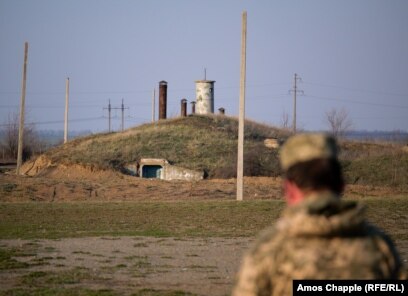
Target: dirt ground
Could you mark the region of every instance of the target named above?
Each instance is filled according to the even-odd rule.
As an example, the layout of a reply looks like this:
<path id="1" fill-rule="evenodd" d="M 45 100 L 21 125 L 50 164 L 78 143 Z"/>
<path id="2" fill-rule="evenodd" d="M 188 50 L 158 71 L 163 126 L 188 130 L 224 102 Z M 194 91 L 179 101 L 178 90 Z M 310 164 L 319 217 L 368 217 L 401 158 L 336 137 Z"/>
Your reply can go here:
<path id="1" fill-rule="evenodd" d="M 43 262 L 28 268 L 8 270 L 0 273 L 0 282 L 1 290 L 10 290 L 18 286 L 18 280 L 36 272 L 48 272 L 54 274 L 62 274 L 74 270 L 84 272 L 83 279 L 76 286 L 95 290 L 104 289 L 111 289 L 123 295 L 129 295 L 140 289 L 171 290 L 188 292 L 199 295 L 226 295 L 230 294 L 234 276 L 237 271 L 241 257 L 251 240 L 247 238 L 221 238 L 191 239 L 138 237 L 94 237 L 90 238 L 70 238 L 58 240 L 0 240 L 1 248 L 14 248 L 27 253 L 24 257 L 17 257 L 19 261 L 28 262 Z"/>
<path id="2" fill-rule="evenodd" d="M 194 200 L 217 199 L 236 199 L 236 179 L 211 179 L 192 182 L 184 181 L 167 181 L 155 179 L 145 179 L 126 175 L 112 171 L 100 171 L 75 165 L 69 166 L 60 165 L 55 167 L 50 167 L 34 176 L 17 176 L 13 174 L 0 174 L 0 201 L 13 202 L 36 201 L 71 201 L 90 200 L 99 201 L 116 200 L 120 201 L 139 200 Z M 282 199 L 281 179 L 268 177 L 245 177 L 244 184 L 244 199 Z M 347 185 L 345 195 L 353 197 L 398 195 L 408 193 L 401 192 L 396 189 L 375 186 Z"/>
<path id="3" fill-rule="evenodd" d="M 187 239 L 173 238 L 127 237 L 92 237 L 88 238 L 69 238 L 57 240 L 0 240 L 0 248 L 17 249 L 23 257 L 16 257 L 19 261 L 30 263 L 30 267 L 22 269 L 13 269 L 0 272 L 0 292 L 14 289 L 21 284 L 21 279 L 31 278 L 30 287 L 41 287 L 41 277 L 47 277 L 46 286 L 50 286 L 50 276 L 56 277 L 59 285 L 64 284 L 68 288 L 80 288 L 96 290 L 112 290 L 122 295 L 129 295 L 143 289 L 187 292 L 196 295 L 229 295 L 243 254 L 253 239 L 249 238 L 191 238 Z M 408 260 L 408 244 L 403 245 L 398 244 L 405 266 Z M 33 275 L 40 276 L 38 283 Z M 71 278 L 75 273 L 75 281 Z"/>

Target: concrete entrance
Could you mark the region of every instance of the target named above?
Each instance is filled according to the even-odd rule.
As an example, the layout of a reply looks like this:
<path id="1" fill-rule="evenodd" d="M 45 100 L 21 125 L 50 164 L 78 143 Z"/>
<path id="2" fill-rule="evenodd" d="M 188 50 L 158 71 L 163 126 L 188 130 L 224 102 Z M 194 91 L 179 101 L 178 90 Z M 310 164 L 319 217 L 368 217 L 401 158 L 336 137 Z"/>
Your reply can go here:
<path id="1" fill-rule="evenodd" d="M 145 178 L 156 178 L 161 179 L 162 175 L 162 166 L 158 165 L 144 165 L 142 168 L 142 176 Z"/>

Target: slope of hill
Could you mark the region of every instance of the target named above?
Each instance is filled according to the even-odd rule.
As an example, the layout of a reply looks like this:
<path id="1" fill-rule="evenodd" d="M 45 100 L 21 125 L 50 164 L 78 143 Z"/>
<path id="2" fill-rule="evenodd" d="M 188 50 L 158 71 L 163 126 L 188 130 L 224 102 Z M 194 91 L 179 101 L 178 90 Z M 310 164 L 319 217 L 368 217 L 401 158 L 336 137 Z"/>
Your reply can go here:
<path id="1" fill-rule="evenodd" d="M 127 164 L 138 162 L 142 158 L 163 158 L 175 165 L 197 170 L 204 170 L 210 178 L 233 178 L 236 172 L 238 122 L 236 118 L 224 116 L 195 116 L 182 118 L 170 119 L 149 124 L 145 124 L 122 132 L 99 134 L 73 140 L 66 144 L 50 150 L 42 156 L 43 160 L 48 165 L 79 165 L 95 169 L 111 169 L 119 171 Z M 384 143 L 377 143 L 342 141 L 340 157 L 345 170 L 347 183 L 370 185 L 395 186 L 406 189 L 408 185 L 408 153 L 403 150 L 401 146 Z M 285 138 L 290 134 L 282 130 L 247 120 L 245 131 L 245 176 L 277 176 L 281 174 L 278 161 L 278 151 L 269 149 L 264 146 L 264 139 L 269 138 Z"/>
<path id="2" fill-rule="evenodd" d="M 166 158 L 170 163 L 190 169 L 203 170 L 211 177 L 220 177 L 224 178 L 233 177 L 235 172 L 237 154 L 236 152 L 238 123 L 236 119 L 224 116 L 190 116 L 183 118 L 179 118 L 160 121 L 154 124 L 147 124 L 129 129 L 123 132 L 99 134 L 73 140 L 66 144 L 50 150 L 44 155 L 52 164 L 79 164 L 98 169 L 112 169 L 119 170 L 126 164 L 137 162 L 142 158 Z M 246 175 L 278 175 L 277 153 L 266 148 L 262 141 L 269 137 L 281 137 L 285 135 L 281 130 L 260 124 L 248 121 L 245 130 L 246 141 L 245 148 L 246 153 L 245 158 L 247 163 L 246 170 Z"/>

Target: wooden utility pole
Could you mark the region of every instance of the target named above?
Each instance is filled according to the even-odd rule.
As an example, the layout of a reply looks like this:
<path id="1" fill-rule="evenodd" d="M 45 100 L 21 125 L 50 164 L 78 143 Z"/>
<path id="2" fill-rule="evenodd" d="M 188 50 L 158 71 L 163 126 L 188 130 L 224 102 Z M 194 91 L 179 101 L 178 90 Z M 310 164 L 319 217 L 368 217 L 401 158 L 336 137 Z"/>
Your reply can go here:
<path id="1" fill-rule="evenodd" d="M 152 122 L 155 122 L 155 89 L 154 87 L 152 98 Z"/>
<path id="2" fill-rule="evenodd" d="M 241 58 L 240 81 L 240 91 L 239 114 L 239 118 L 238 141 L 238 148 L 237 171 L 237 200 L 243 200 L 243 165 L 244 161 L 243 157 L 244 153 L 244 131 L 245 109 L 245 94 L 246 72 L 246 44 L 247 22 L 247 13 L 245 10 L 242 14 L 242 28 L 241 51 Z"/>
<path id="3" fill-rule="evenodd" d="M 69 76 L 66 80 L 66 87 L 65 104 L 65 110 L 64 127 L 64 143 L 67 143 L 68 139 L 68 113 L 69 95 Z"/>
<path id="4" fill-rule="evenodd" d="M 20 123 L 19 127 L 18 146 L 17 164 L 16 173 L 18 175 L 20 174 L 20 170 L 22 163 L 23 145 L 24 123 L 25 104 L 26 86 L 27 67 L 28 53 L 28 42 L 25 42 L 24 60 L 23 69 L 22 90 L 20 108 Z"/>

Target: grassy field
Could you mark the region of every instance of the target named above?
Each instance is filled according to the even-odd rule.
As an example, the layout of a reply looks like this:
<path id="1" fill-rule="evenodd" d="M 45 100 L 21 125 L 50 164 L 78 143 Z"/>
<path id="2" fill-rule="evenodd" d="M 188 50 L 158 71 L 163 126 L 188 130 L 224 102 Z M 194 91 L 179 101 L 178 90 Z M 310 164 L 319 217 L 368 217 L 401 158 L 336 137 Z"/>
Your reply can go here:
<path id="1" fill-rule="evenodd" d="M 149 242 L 137 240 L 142 237 L 154 237 L 159 240 L 153 245 L 162 244 L 164 246 L 193 239 L 233 239 L 239 237 L 253 238 L 264 228 L 274 223 L 285 207 L 284 201 L 269 200 L 267 201 L 246 201 L 242 202 L 230 201 L 117 202 L 25 203 L 0 203 L 0 239 L 26 239 L 16 247 L 8 247 L 4 244 L 0 246 L 0 276 L 9 274 L 12 285 L 8 288 L 0 290 L 0 295 L 61 295 L 65 296 L 78 295 L 88 296 L 99 295 L 122 295 L 121 288 L 125 287 L 132 292 L 125 295 L 140 296 L 163 296 L 198 295 L 185 290 L 145 287 L 134 282 L 143 283 L 145 278 L 157 274 L 161 277 L 180 269 L 166 262 L 174 260 L 172 256 L 161 255 L 161 260 L 166 263 L 153 263 L 151 258 L 141 255 L 140 248 L 149 249 Z M 361 201 L 368 206 L 368 218 L 389 233 L 396 242 L 406 246 L 408 239 L 408 197 L 368 198 Z M 96 236 L 111 243 L 127 235 L 133 240 L 133 251 L 122 253 L 118 250 L 109 255 L 96 254 L 90 247 L 80 251 L 76 245 L 70 252 L 70 256 L 75 257 L 74 266 L 66 266 L 68 258 L 59 255 L 57 248 L 49 246 L 50 239 L 57 241 L 63 238 L 79 238 Z M 222 279 L 220 275 L 214 275 L 217 266 L 210 266 L 206 259 L 189 265 L 190 271 L 206 277 L 205 282 L 215 288 Z M 87 258 L 100 262 L 107 266 L 97 269 L 80 263 Z M 201 260 L 199 252 L 188 249 L 187 254 L 182 260 Z M 126 272 L 131 275 L 123 283 L 115 278 Z M 8 280 L 0 277 L 3 282 Z"/>
<path id="2" fill-rule="evenodd" d="M 88 202 L 74 203 L 0 203 L 0 239 L 6 239 L 19 238 L 23 239 L 101 236 L 123 236 L 186 237 L 230 237 L 253 236 L 265 227 L 274 223 L 284 207 L 284 202 L 275 200 L 269 201 L 246 201 L 242 202 L 228 201 L 205 201 L 143 202 L 115 202 L 93 203 Z M 362 200 L 368 207 L 368 215 L 369 219 L 387 231 L 394 239 L 403 240 L 408 240 L 408 198 L 370 198 Z"/>
<path id="3" fill-rule="evenodd" d="M 132 235 L 162 237 L 226 237 L 251 236 L 274 221 L 282 210 L 284 203 L 279 201 L 256 201 L 238 203 L 233 201 L 217 201 L 175 202 L 137 202 L 71 203 L 6 203 L 0 204 L 0 238 L 6 239 L 15 238 L 51 238 L 101 236 L 105 235 L 114 236 Z"/>

